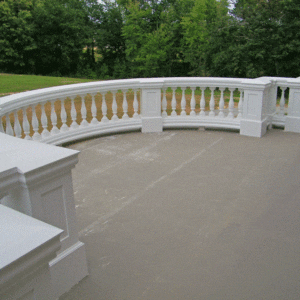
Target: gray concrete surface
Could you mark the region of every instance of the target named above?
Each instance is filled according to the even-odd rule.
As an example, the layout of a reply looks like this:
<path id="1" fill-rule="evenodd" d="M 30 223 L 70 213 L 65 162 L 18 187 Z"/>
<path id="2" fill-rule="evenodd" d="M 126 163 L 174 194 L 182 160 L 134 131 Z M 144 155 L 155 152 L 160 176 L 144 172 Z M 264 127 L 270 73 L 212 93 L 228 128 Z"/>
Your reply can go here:
<path id="1" fill-rule="evenodd" d="M 79 163 L 73 173 L 74 185 L 80 240 L 85 242 L 90 275 L 59 299 L 102 299 L 106 300 L 145 299 L 157 300 L 196 299 L 300 299 L 300 188 L 299 184 L 300 164 L 300 135 L 272 129 L 261 139 L 241 136 L 233 132 L 182 130 L 165 131 L 159 134 L 132 133 L 103 137 L 71 145 L 70 148 L 80 150 Z"/>

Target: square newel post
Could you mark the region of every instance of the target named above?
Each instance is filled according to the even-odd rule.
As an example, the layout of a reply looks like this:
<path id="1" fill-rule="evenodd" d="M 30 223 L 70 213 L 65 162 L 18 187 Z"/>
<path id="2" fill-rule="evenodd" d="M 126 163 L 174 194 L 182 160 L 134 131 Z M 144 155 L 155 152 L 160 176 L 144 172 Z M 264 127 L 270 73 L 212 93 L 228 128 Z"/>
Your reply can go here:
<path id="1" fill-rule="evenodd" d="M 280 81 L 276 78 L 268 77 L 259 77 L 261 78 L 256 78 L 268 84 L 269 83 L 271 82 L 271 85 L 266 90 L 265 96 L 266 96 L 265 106 L 266 108 L 266 112 L 269 118 L 269 122 L 270 126 L 272 124 L 272 120 L 275 114 L 276 114 L 277 94 L 277 85 Z"/>
<path id="2" fill-rule="evenodd" d="M 163 123 L 161 109 L 161 89 L 163 86 L 164 79 L 155 78 L 153 79 L 143 79 L 140 81 L 141 85 L 141 107 L 142 129 L 142 133 L 158 132 L 162 132 L 163 128 Z"/>
<path id="3" fill-rule="evenodd" d="M 63 230 L 63 232 L 60 237 L 61 247 L 55 259 L 51 260 L 49 264 L 55 300 L 56 299 L 76 284 L 88 274 L 85 250 L 84 244 L 79 241 L 76 220 L 76 215 L 71 171 L 75 166 L 78 161 L 78 151 L 63 148 L 40 143 L 33 141 L 22 140 L 4 134 L 0 134 L 1 139 L 0 160 L 0 165 L 5 167 L 12 172 L 16 170 L 11 167 L 17 168 L 19 185 L 23 189 L 18 193 L 5 191 L 5 205 L 18 210 L 34 218 Z M 5 153 L 14 153 L 6 157 Z"/>
<path id="4" fill-rule="evenodd" d="M 288 114 L 286 118 L 285 127 L 285 131 L 294 132 L 300 132 L 300 78 L 296 78 L 298 79 L 291 79 L 287 81 L 287 87 L 288 85 L 290 89 L 289 92 L 288 113 Z"/>
<path id="5" fill-rule="evenodd" d="M 262 137 L 266 132 L 269 122 L 268 109 L 269 97 L 269 90 L 272 84 L 271 82 L 265 82 L 261 80 L 254 79 L 254 80 L 249 79 L 242 82 L 244 92 L 243 115 L 240 124 L 240 134 L 243 135 L 257 137 Z"/>

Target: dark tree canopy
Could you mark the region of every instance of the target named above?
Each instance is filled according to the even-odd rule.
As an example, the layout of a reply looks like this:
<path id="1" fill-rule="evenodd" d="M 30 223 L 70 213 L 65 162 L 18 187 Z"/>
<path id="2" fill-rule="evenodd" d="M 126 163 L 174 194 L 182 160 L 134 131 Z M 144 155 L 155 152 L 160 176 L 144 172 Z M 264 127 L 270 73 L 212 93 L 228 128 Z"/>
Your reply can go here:
<path id="1" fill-rule="evenodd" d="M 119 0 L 115 1 L 77 0 L 0 0 L 0 71 L 5 72 L 32 74 L 73 76 L 106 79 L 113 78 L 175 76 L 216 76 L 235 77 L 286 76 L 295 77 L 299 76 L 298 67 L 300 63 L 300 0 Z M 235 7 L 230 10 L 230 2 L 235 2 Z"/>

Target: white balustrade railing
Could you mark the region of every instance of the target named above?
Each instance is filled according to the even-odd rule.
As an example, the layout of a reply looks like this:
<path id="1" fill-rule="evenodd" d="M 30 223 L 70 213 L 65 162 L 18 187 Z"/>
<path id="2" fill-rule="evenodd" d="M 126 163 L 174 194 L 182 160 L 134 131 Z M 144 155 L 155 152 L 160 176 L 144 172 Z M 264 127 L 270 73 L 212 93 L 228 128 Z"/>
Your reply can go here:
<path id="1" fill-rule="evenodd" d="M 272 117 L 272 125 L 283 128 L 287 131 L 300 132 L 300 126 L 299 122 L 300 114 L 300 77 L 296 78 L 269 77 L 262 77 L 261 80 L 266 81 L 272 81 L 273 86 L 271 94 L 272 101 L 273 102 L 269 103 L 270 113 Z"/>
<path id="2" fill-rule="evenodd" d="M 242 79 L 212 78 L 171 78 L 164 81 L 165 86 L 162 93 L 162 109 L 163 125 L 165 128 L 176 127 L 210 127 L 240 129 L 240 120 L 243 114 L 243 92 L 244 94 Z"/>
<path id="3" fill-rule="evenodd" d="M 0 131 L 13 136 L 54 144 L 60 144 L 97 135 L 132 130 L 142 130 L 143 132 L 160 131 L 164 128 L 201 127 L 209 127 L 233 129 L 239 130 L 242 135 L 262 136 L 268 126 L 274 125 L 284 127 L 288 114 L 293 114 L 293 125 L 295 121 L 295 111 L 290 113 L 287 104 L 291 101 L 284 98 L 288 90 L 291 96 L 291 87 L 296 92 L 300 87 L 300 79 L 263 77 L 258 79 L 224 78 L 162 78 L 117 80 L 96 82 L 56 87 L 22 93 L 0 98 Z M 277 90 L 281 90 L 281 99 L 277 100 Z M 292 93 L 297 99 L 298 94 Z"/>
<path id="4" fill-rule="evenodd" d="M 263 77 L 256 79 L 204 78 L 161 78 L 106 81 L 56 87 L 22 93 L 0 98 L 0 204 L 8 207 L 63 230 L 59 237 L 61 248 L 54 259 L 54 248 L 49 266 L 54 299 L 67 291 L 87 274 L 87 267 L 84 246 L 78 239 L 72 184 L 71 170 L 77 162 L 77 151 L 45 144 L 60 144 L 97 135 L 123 131 L 140 130 L 144 132 L 161 132 L 163 128 L 206 127 L 236 129 L 243 135 L 261 137 L 270 125 L 283 126 L 286 131 L 300 132 L 300 78 L 295 79 Z M 0 285 L 12 291 L 10 282 L 2 280 L 7 272 L 0 268 Z M 11 274 L 19 272 L 12 261 Z M 44 289 L 42 284 L 38 283 L 36 291 Z M 2 208 L 2 214 L 8 215 L 7 210 Z M 279 98 L 277 91 L 282 90 Z"/>

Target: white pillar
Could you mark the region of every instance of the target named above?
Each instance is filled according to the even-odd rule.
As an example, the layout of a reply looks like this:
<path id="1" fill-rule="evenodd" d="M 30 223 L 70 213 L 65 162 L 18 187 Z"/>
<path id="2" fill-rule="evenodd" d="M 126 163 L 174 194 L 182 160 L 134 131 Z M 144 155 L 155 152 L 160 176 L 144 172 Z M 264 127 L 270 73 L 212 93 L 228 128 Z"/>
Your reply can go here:
<path id="1" fill-rule="evenodd" d="M 143 133 L 158 132 L 162 132 L 163 128 L 163 123 L 161 109 L 161 89 L 163 86 L 163 79 L 155 78 L 157 79 L 149 79 L 141 80 L 141 86 L 143 87 L 141 91 L 141 108 L 142 130 Z"/>
<path id="2" fill-rule="evenodd" d="M 268 90 L 271 86 L 271 82 L 267 83 L 260 80 L 246 80 L 242 82 L 244 90 L 243 116 L 240 122 L 240 134 L 243 135 L 257 137 L 262 137 L 266 132 L 269 120 L 267 112 L 269 111 L 267 106 L 269 94 L 268 96 Z"/>
<path id="3" fill-rule="evenodd" d="M 297 132 L 300 133 L 300 78 L 296 78 L 298 79 L 291 79 L 287 81 L 287 85 L 290 87 L 289 93 L 288 114 L 286 118 L 285 127 L 285 131 L 293 132 Z"/>
<path id="4" fill-rule="evenodd" d="M 78 240 L 78 235 L 76 223 L 76 216 L 71 171 L 75 166 L 78 161 L 78 151 L 63 148 L 49 145 L 37 142 L 18 139 L 1 133 L 2 150 L 5 152 L 12 151 L 16 155 L 6 156 L 0 154 L 0 166 L 6 166 L 8 170 L 13 167 L 17 167 L 24 183 L 22 193 L 11 192 L 6 198 L 6 205 L 16 209 L 16 202 L 20 203 L 20 208 L 19 210 L 37 219 L 61 229 L 65 231 L 61 235 L 61 248 L 56 258 L 50 262 L 50 269 L 53 288 L 56 299 L 76 284 L 88 274 L 84 244 Z"/>

